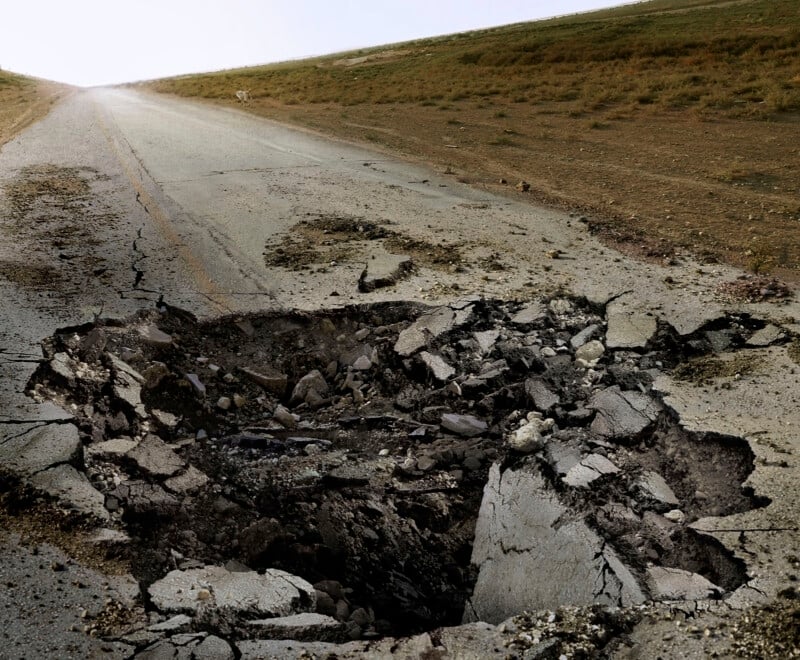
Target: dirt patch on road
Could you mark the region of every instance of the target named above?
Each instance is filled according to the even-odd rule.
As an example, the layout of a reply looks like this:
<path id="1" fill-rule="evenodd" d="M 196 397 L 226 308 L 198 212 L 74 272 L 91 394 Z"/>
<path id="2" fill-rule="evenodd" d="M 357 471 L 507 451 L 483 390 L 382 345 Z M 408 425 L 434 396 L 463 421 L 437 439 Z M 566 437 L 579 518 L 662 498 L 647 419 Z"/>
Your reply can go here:
<path id="1" fill-rule="evenodd" d="M 413 263 L 441 270 L 451 270 L 458 267 L 463 261 L 460 250 L 463 246 L 456 243 L 432 243 L 424 240 L 414 239 L 391 227 L 391 223 L 387 221 L 374 221 L 355 216 L 310 215 L 291 227 L 290 232 L 281 236 L 268 244 L 264 254 L 266 266 L 287 268 L 291 270 L 305 270 L 316 264 L 324 266 L 332 262 L 349 261 L 364 262 L 367 254 L 367 242 L 380 241 L 389 253 L 410 256 Z"/>
<path id="2" fill-rule="evenodd" d="M 69 168 L 46 164 L 23 168 L 15 176 L 4 183 L 5 211 L 0 218 L 0 227 L 11 240 L 0 248 L 0 277 L 25 287 L 38 290 L 60 291 L 84 285 L 89 280 L 103 278 L 109 269 L 98 236 L 100 227 L 117 216 L 115 212 L 105 205 L 92 191 L 92 184 L 107 178 L 90 168 Z"/>

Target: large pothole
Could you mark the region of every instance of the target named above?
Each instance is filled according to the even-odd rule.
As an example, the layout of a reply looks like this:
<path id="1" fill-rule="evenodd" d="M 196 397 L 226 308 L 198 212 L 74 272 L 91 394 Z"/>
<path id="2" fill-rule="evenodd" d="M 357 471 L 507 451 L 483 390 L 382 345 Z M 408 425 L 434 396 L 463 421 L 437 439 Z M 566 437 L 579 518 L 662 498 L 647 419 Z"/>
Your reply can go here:
<path id="1" fill-rule="evenodd" d="M 763 504 L 741 487 L 754 466 L 748 443 L 738 438 L 686 433 L 649 389 L 659 371 L 710 347 L 708 332 L 723 333 L 731 346 L 743 343 L 757 326 L 732 317 L 685 340 L 663 329 L 644 351 L 606 349 L 603 312 L 581 301 L 559 298 L 525 304 L 474 299 L 434 309 L 408 303 L 386 303 L 313 313 L 275 313 L 198 322 L 186 312 L 166 307 L 121 322 L 109 321 L 63 330 L 45 342 L 46 361 L 33 377 L 29 388 L 35 398 L 53 400 L 75 412 L 84 452 L 77 462 L 102 494 L 113 522 L 132 537 L 127 553 L 135 575 L 146 588 L 169 572 L 225 564 L 231 571 L 281 569 L 316 585 L 316 611 L 341 622 L 343 637 L 402 635 L 472 619 L 499 621 L 522 610 L 597 604 L 628 606 L 649 599 L 720 598 L 746 581 L 745 566 L 711 538 L 690 529 L 699 517 L 726 515 Z"/>

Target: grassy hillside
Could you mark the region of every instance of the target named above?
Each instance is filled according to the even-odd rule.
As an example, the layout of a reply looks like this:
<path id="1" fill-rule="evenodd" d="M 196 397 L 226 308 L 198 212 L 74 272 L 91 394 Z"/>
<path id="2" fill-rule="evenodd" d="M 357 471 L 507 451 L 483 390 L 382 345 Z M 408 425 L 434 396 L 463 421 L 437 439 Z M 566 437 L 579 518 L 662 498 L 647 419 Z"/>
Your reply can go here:
<path id="1" fill-rule="evenodd" d="M 549 21 L 522 24 L 401 44 L 389 49 L 372 49 L 318 59 L 158 81 L 155 90 L 208 98 L 228 98 L 232 89 L 250 89 L 254 98 L 270 98 L 287 104 L 334 103 L 345 105 L 381 103 L 427 103 L 444 104 L 467 99 L 483 99 L 532 105 L 555 102 L 572 112 L 585 112 L 605 108 L 636 110 L 643 108 L 723 111 L 730 116 L 768 117 L 774 113 L 800 109 L 800 7 L 795 0 L 754 0 L 745 2 L 684 0 L 657 0 L 647 3 Z"/>
<path id="2" fill-rule="evenodd" d="M 796 0 L 655 0 L 582 15 L 453 35 L 287 63 L 147 82 L 152 90 L 234 105 L 236 89 L 249 89 L 253 98 L 249 111 L 373 145 L 429 163 L 472 184 L 514 196 L 499 180 L 531 182 L 531 198 L 593 215 L 599 230 L 630 249 L 653 258 L 671 260 L 675 247 L 689 249 L 708 261 L 723 260 L 760 272 L 770 271 L 796 281 L 800 278 L 800 191 L 795 173 L 800 169 L 800 6 Z"/>
<path id="3" fill-rule="evenodd" d="M 58 96 L 66 91 L 66 86 L 30 78 L 13 73 L 0 70 L 0 146 L 12 138 L 15 134 L 40 117 L 45 115 Z"/>

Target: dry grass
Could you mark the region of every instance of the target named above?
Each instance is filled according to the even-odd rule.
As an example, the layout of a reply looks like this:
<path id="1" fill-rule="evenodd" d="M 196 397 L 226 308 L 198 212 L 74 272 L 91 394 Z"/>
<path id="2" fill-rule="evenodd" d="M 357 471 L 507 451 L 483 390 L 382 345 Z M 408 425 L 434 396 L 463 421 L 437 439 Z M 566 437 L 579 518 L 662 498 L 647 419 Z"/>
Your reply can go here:
<path id="1" fill-rule="evenodd" d="M 0 147 L 19 132 L 32 123 L 46 114 L 59 97 L 63 96 L 69 88 L 65 85 L 39 80 L 0 70 Z"/>
<path id="2" fill-rule="evenodd" d="M 800 27 L 796 0 L 653 0 L 645 3 L 556 20 L 522 24 L 303 61 L 149 82 L 156 91 L 232 104 L 235 89 L 251 89 L 250 111 L 384 148 L 429 163 L 468 182 L 513 194 L 496 181 L 525 179 L 531 183 L 532 198 L 595 216 L 606 235 L 650 256 L 670 255 L 674 246 L 689 249 L 709 261 L 721 260 L 796 280 L 800 279 L 800 197 L 795 173 L 800 170 Z"/>

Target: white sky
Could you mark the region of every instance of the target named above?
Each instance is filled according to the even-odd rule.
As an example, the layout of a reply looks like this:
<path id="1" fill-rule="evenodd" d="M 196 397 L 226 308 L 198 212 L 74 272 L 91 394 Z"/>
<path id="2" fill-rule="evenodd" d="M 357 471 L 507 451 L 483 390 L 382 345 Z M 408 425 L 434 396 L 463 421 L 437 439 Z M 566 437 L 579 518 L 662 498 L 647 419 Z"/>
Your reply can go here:
<path id="1" fill-rule="evenodd" d="M 280 61 L 524 21 L 623 4 L 621 0 L 137 0 L 3 0 L 0 15 L 0 67 L 7 70 L 83 86 L 116 83 Z"/>

